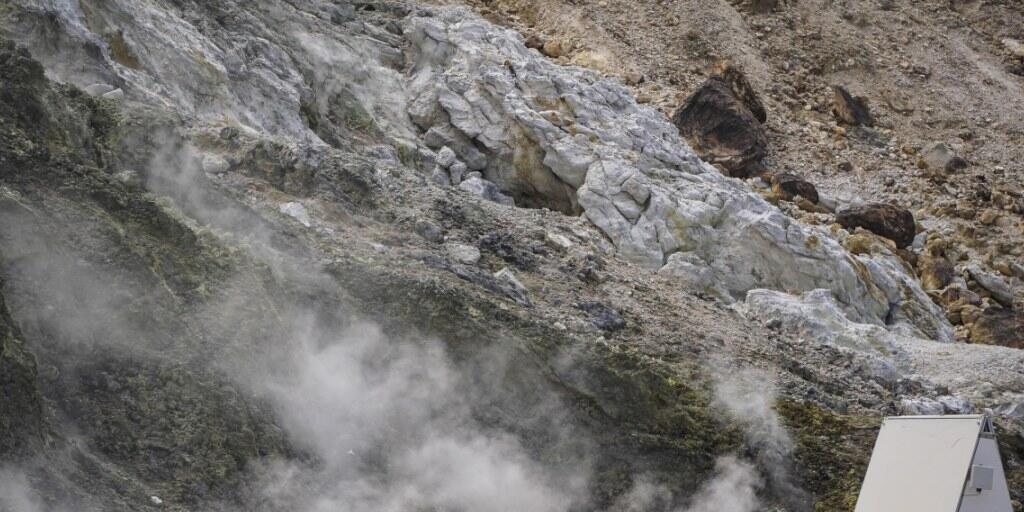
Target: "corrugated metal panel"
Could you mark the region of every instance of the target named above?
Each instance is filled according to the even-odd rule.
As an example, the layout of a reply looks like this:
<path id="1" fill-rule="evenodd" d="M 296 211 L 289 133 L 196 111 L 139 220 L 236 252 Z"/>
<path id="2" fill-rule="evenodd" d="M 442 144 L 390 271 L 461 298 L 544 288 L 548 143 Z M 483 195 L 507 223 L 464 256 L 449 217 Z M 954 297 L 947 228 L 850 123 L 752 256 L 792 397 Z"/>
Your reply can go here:
<path id="1" fill-rule="evenodd" d="M 978 416 L 919 416 L 886 418 L 881 427 L 855 510 L 859 512 L 956 512 L 985 418 Z"/>

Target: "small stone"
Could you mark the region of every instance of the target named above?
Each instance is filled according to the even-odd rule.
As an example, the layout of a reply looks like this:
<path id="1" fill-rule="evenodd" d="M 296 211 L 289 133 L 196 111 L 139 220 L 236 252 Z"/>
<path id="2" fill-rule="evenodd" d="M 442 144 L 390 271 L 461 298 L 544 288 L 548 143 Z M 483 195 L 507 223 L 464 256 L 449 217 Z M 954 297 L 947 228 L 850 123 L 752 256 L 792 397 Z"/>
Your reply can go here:
<path id="1" fill-rule="evenodd" d="M 103 83 L 97 83 L 85 87 L 83 90 L 91 96 L 100 96 L 116 89 L 111 85 Z"/>
<path id="2" fill-rule="evenodd" d="M 944 288 L 951 283 L 955 275 L 955 269 L 952 263 L 944 257 L 940 257 L 929 255 L 923 255 L 918 260 L 918 267 L 923 290 L 939 290 Z"/>
<path id="3" fill-rule="evenodd" d="M 470 178 L 461 182 L 458 187 L 463 190 L 487 200 L 508 206 L 514 206 L 514 202 L 512 198 L 502 193 L 500 189 L 493 183 L 479 178 Z"/>
<path id="4" fill-rule="evenodd" d="M 545 240 L 548 246 L 560 251 L 567 251 L 573 247 L 573 242 L 567 237 L 559 233 L 547 232 L 545 235 Z"/>
<path id="5" fill-rule="evenodd" d="M 567 45 L 565 43 L 558 41 L 547 41 L 542 45 L 541 52 L 546 56 L 552 58 L 557 58 L 567 54 Z"/>
<path id="6" fill-rule="evenodd" d="M 203 156 L 201 164 L 204 172 L 210 174 L 222 174 L 230 169 L 230 163 L 225 158 L 218 155 L 207 154 Z"/>
<path id="7" fill-rule="evenodd" d="M 457 155 L 449 146 L 443 146 L 436 154 L 435 160 L 437 165 L 445 169 L 447 169 L 457 161 Z"/>
<path id="8" fill-rule="evenodd" d="M 101 97 L 105 99 L 116 101 L 122 101 L 125 97 L 125 92 L 119 88 L 105 93 Z"/>
<path id="9" fill-rule="evenodd" d="M 791 202 L 795 196 L 801 196 L 812 203 L 817 203 L 819 198 L 815 186 L 798 175 L 791 173 L 782 173 L 772 176 L 771 180 L 773 192 L 783 199 Z"/>
<path id="10" fill-rule="evenodd" d="M 843 86 L 833 86 L 833 104 L 832 111 L 834 116 L 840 121 L 849 125 L 857 125 L 872 126 L 874 121 L 867 103 L 866 99 L 862 97 L 854 97 Z"/>
<path id="11" fill-rule="evenodd" d="M 508 284 L 509 285 L 521 294 L 525 294 L 527 291 L 526 287 L 520 282 L 509 268 L 505 267 L 493 275 L 498 280 Z"/>
<path id="12" fill-rule="evenodd" d="M 966 168 L 968 164 L 964 159 L 956 155 L 948 145 L 940 142 L 935 144 L 924 150 L 920 156 L 918 163 L 919 168 L 930 170 L 934 173 L 951 174 L 956 171 Z"/>
<path id="13" fill-rule="evenodd" d="M 452 185 L 449 174 L 439 165 L 434 167 L 431 173 L 430 181 L 436 185 L 442 187 L 448 187 Z"/>
<path id="14" fill-rule="evenodd" d="M 644 82 L 644 74 L 634 71 L 625 74 L 624 78 L 625 84 L 632 86 L 636 86 Z"/>
<path id="15" fill-rule="evenodd" d="M 444 240 L 444 236 L 442 228 L 436 224 L 428 220 L 420 220 L 416 222 L 414 229 L 416 233 L 425 239 L 432 242 L 439 243 Z"/>
<path id="16" fill-rule="evenodd" d="M 1024 59 L 1024 43 L 1014 39 L 1006 38 L 1001 41 L 1004 46 L 1009 50 L 1011 54 L 1020 59 Z"/>
<path id="17" fill-rule="evenodd" d="M 474 265 L 479 262 L 481 255 L 480 250 L 471 245 L 456 243 L 448 243 L 445 247 L 448 254 L 454 261 L 466 265 Z"/>
<path id="18" fill-rule="evenodd" d="M 612 332 L 624 329 L 626 327 L 626 323 L 619 313 L 610 307 L 600 302 L 592 301 L 577 304 L 578 308 L 588 313 L 592 323 L 595 327 L 608 332 Z"/>
<path id="19" fill-rule="evenodd" d="M 837 166 L 837 168 L 841 171 L 845 172 L 849 172 L 853 171 L 854 167 L 852 163 L 848 161 L 841 161 Z"/>
<path id="20" fill-rule="evenodd" d="M 282 213 L 288 215 L 296 220 L 305 227 L 311 227 L 311 219 L 305 206 L 297 202 L 289 202 L 280 205 L 279 210 Z"/>
<path id="21" fill-rule="evenodd" d="M 998 221 L 1000 217 L 1000 213 L 996 210 L 992 209 L 984 209 L 979 218 L 980 222 L 985 225 L 994 225 Z"/>
<path id="22" fill-rule="evenodd" d="M 448 172 L 450 181 L 454 185 L 458 185 L 462 180 L 467 171 L 467 167 L 466 164 L 460 161 L 457 161 L 449 167 Z"/>
<path id="23" fill-rule="evenodd" d="M 163 502 L 163 500 L 157 496 L 151 496 L 150 499 L 151 503 L 155 505 L 161 505 Z"/>

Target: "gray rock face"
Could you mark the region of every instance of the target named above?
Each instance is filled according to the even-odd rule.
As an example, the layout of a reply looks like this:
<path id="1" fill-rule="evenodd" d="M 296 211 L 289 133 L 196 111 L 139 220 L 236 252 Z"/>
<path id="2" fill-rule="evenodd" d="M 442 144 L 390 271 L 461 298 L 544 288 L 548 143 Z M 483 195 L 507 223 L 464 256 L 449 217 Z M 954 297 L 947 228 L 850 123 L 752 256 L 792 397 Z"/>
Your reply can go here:
<path id="1" fill-rule="evenodd" d="M 706 289 L 728 301 L 741 299 L 750 290 L 763 288 L 805 291 L 828 287 L 857 320 L 882 324 L 896 303 L 924 313 L 911 320 L 922 331 L 944 339 L 950 326 L 897 262 L 869 256 L 849 256 L 826 230 L 800 225 L 736 181 L 726 178 L 695 156 L 669 121 L 652 109 L 638 106 L 625 88 L 583 70 L 558 67 L 525 47 L 519 34 L 493 26 L 462 10 L 442 9 L 433 16 L 409 16 L 401 37 L 371 24 L 314 21 L 291 9 L 274 21 L 274 29 L 242 18 L 225 30 L 202 32 L 180 18 L 168 17 L 160 6 L 115 0 L 91 15 L 134 20 L 120 29 L 127 44 L 146 48 L 135 52 L 141 74 L 105 53 L 88 58 L 76 71 L 58 66 L 68 55 L 53 53 L 32 26 L 53 10 L 40 4 L 27 11 L 20 25 L 6 28 L 40 50 L 41 57 L 60 77 L 86 86 L 99 82 L 121 84 L 127 100 L 171 105 L 183 116 L 214 127 L 228 122 L 242 131 L 312 144 L 347 144 L 337 134 L 385 133 L 395 144 L 432 148 L 448 164 L 450 150 L 471 172 L 457 186 L 494 202 L 583 214 L 609 238 L 623 257 Z M 68 20 L 69 36 L 79 43 L 107 44 L 84 26 L 82 11 L 62 6 L 55 14 Z M 409 75 L 396 72 L 403 37 L 408 43 Z M 435 182 L 453 185 L 452 175 L 437 171 Z M 350 69 L 350 74 L 329 73 L 330 69 Z M 324 37 L 306 37 L 315 28 Z"/>
<path id="2" fill-rule="evenodd" d="M 467 162 L 484 158 L 483 175 L 522 206 L 543 206 L 562 211 L 579 211 L 610 238 L 623 257 L 731 301 L 753 289 L 766 288 L 805 291 L 827 287 L 858 320 L 881 324 L 895 304 L 913 302 L 909 308 L 923 312 L 912 320 L 928 335 L 952 340 L 949 324 L 895 259 L 886 262 L 874 257 L 848 255 L 825 230 L 799 225 L 743 186 L 698 159 L 667 120 L 653 110 L 638 106 L 623 87 L 581 70 L 560 68 L 527 49 L 518 34 L 493 28 L 459 11 L 445 11 L 437 17 L 411 19 L 407 36 L 412 42 L 415 62 L 409 114 L 429 140 L 432 133 L 444 133 L 459 158 Z M 486 182 L 468 179 L 459 186 L 486 196 Z"/>

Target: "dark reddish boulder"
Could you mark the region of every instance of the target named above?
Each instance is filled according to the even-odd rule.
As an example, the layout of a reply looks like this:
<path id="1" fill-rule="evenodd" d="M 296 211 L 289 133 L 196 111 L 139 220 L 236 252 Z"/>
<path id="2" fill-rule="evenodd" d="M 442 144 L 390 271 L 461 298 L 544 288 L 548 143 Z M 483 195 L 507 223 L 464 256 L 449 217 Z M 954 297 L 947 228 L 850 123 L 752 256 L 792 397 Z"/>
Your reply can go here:
<path id="1" fill-rule="evenodd" d="M 835 219 L 843 227 L 851 230 L 860 227 L 880 236 L 887 238 L 895 242 L 898 248 L 905 248 L 911 244 L 916 234 L 916 227 L 913 214 L 908 210 L 880 202 L 848 208 L 838 212 Z"/>
<path id="2" fill-rule="evenodd" d="M 796 196 L 800 196 L 812 203 L 818 204 L 819 197 L 815 186 L 798 175 L 791 173 L 781 173 L 772 176 L 771 182 L 772 188 L 776 195 L 785 200 L 792 201 Z"/>
<path id="3" fill-rule="evenodd" d="M 729 65 L 722 65 L 687 101 L 672 117 L 673 122 L 701 158 L 724 168 L 729 175 L 744 178 L 756 175 L 763 171 L 762 161 L 767 153 L 767 137 L 762 123 L 767 117 L 763 106 L 747 80 L 739 70 Z"/>

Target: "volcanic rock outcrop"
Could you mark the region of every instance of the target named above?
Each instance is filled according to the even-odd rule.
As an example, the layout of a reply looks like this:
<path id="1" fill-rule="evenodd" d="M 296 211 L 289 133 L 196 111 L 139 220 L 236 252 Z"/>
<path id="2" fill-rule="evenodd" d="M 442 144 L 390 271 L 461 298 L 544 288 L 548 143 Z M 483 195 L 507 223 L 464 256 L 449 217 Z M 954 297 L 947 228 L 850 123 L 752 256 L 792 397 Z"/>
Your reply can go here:
<path id="1" fill-rule="evenodd" d="M 465 10 L 400 2 L 122 0 L 67 2 L 20 0 L 0 8 L 0 32 L 28 49 L 0 48 L 0 278 L 1 414 L 25 416 L 26 423 L 0 422 L 0 455 L 44 503 L 73 509 L 282 510 L 349 507 L 356 511 L 425 509 L 598 510 L 648 506 L 636 496 L 653 487 L 669 507 L 682 507 L 729 462 L 744 457 L 750 496 L 788 512 L 849 502 L 879 416 L 905 410 L 992 410 L 1011 431 L 1024 384 L 1024 353 L 1011 347 L 956 344 L 953 327 L 902 257 L 881 242 L 854 255 L 842 245 L 857 233 L 800 222 L 697 156 L 670 119 L 635 101 L 626 87 L 580 68 L 563 67 L 526 45 L 522 36 Z M 707 159 L 749 174 L 765 154 L 765 110 L 742 75 L 725 68 L 689 103 L 690 113 L 718 127 L 699 133 Z M 814 201 L 810 183 L 779 179 L 778 190 Z M 748 392 L 734 393 L 741 375 L 765 371 Z M 885 235 L 904 245 L 907 225 Z"/>

